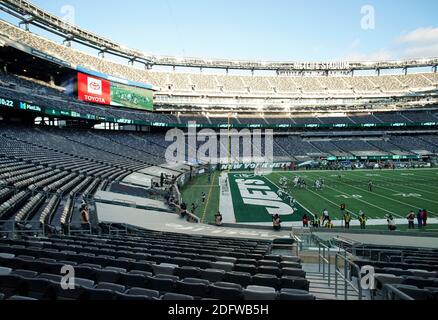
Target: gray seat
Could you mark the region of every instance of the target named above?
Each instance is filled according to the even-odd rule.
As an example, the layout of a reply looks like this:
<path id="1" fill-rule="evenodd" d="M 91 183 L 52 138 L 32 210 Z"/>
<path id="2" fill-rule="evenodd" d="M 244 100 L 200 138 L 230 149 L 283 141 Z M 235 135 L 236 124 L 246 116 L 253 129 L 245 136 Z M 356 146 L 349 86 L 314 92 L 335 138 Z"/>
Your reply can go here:
<path id="1" fill-rule="evenodd" d="M 174 293 L 167 293 L 162 296 L 162 300 L 168 300 L 179 301 L 190 300 L 194 300 L 194 297 L 189 295 L 178 294 Z"/>
<path id="2" fill-rule="evenodd" d="M 117 272 L 118 273 L 126 273 L 127 271 L 126 269 L 117 267 L 107 266 L 109 267 L 105 267 L 104 270 Z"/>
<path id="3" fill-rule="evenodd" d="M 131 295 L 146 296 L 150 298 L 154 298 L 152 297 L 158 298 L 159 296 L 159 292 L 155 290 L 140 288 L 132 288 L 128 290 L 124 293 Z"/>
<path id="4" fill-rule="evenodd" d="M 75 284 L 75 285 L 80 286 L 86 288 L 93 288 L 94 286 L 94 281 L 92 280 L 80 278 L 74 278 Z"/>
<path id="5" fill-rule="evenodd" d="M 25 278 L 34 278 L 39 274 L 35 271 L 28 270 L 16 269 L 18 270 L 13 270 L 11 274 L 15 274 L 21 276 Z"/>
<path id="6" fill-rule="evenodd" d="M 216 260 L 218 262 L 227 262 L 235 264 L 237 262 L 237 258 L 232 257 L 220 256 L 222 257 L 217 257 Z"/>
<path id="7" fill-rule="evenodd" d="M 276 288 L 261 286 L 256 286 L 250 285 L 252 286 L 248 286 L 244 291 L 243 289 L 244 300 L 275 300 L 277 297 L 277 293 L 275 289 Z"/>
<path id="8" fill-rule="evenodd" d="M 289 276 L 300 277 L 305 278 L 306 276 L 306 272 L 301 269 L 289 268 L 283 268 L 281 271 L 283 276 Z"/>
<path id="9" fill-rule="evenodd" d="M 315 297 L 307 291 L 295 289 L 289 289 L 285 288 L 280 291 L 280 295 L 279 296 L 280 300 L 315 300 Z"/>
<path id="10" fill-rule="evenodd" d="M 214 269 L 206 269 L 200 271 L 200 278 L 212 282 L 217 282 L 222 281 L 225 274 L 225 272 L 224 270 Z"/>
<path id="11" fill-rule="evenodd" d="M 8 275 L 12 273 L 12 269 L 11 268 L 1 267 L 0 265 L 0 275 Z"/>
<path id="12" fill-rule="evenodd" d="M 125 287 L 122 285 L 120 285 L 112 283 L 104 282 L 100 282 L 102 283 L 98 283 L 95 288 L 97 289 L 108 290 L 109 290 L 122 293 L 125 291 Z"/>
<path id="13" fill-rule="evenodd" d="M 15 257 L 15 255 L 10 253 L 1 253 L 0 251 L 0 258 L 11 259 Z"/>
<path id="14" fill-rule="evenodd" d="M 219 262 L 211 262 L 210 265 L 211 268 L 214 269 L 224 270 L 226 272 L 232 271 L 234 267 L 234 264 L 230 262 L 223 262 L 217 261 Z"/>
<path id="15" fill-rule="evenodd" d="M 433 297 L 432 293 L 428 290 L 424 289 L 420 289 L 414 286 L 401 284 L 394 284 L 393 287 L 399 290 L 404 293 L 408 296 L 415 300 L 431 300 Z M 387 291 L 385 289 L 389 286 L 385 286 L 383 291 Z M 397 295 L 395 298 L 397 299 Z"/>
<path id="16" fill-rule="evenodd" d="M 39 299 L 32 298 L 30 297 L 18 296 L 14 295 L 16 296 L 12 296 L 5 300 L 16 301 L 35 301 Z"/>
<path id="17" fill-rule="evenodd" d="M 228 282 L 240 284 L 242 287 L 246 287 L 247 286 L 251 283 L 252 279 L 251 274 L 244 272 L 232 271 L 225 274 L 225 278 L 224 280 Z"/>
<path id="18" fill-rule="evenodd" d="M 162 264 L 156 265 L 152 265 L 153 270 L 155 275 L 160 275 L 158 274 L 167 275 L 173 275 L 175 270 L 178 266 L 173 264 L 163 263 Z"/>

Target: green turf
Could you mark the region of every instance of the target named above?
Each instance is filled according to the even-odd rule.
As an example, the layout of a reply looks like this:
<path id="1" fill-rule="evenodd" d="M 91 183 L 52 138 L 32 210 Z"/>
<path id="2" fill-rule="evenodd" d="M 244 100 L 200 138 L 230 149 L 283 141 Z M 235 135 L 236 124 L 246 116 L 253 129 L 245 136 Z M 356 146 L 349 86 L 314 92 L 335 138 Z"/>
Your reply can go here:
<path id="1" fill-rule="evenodd" d="M 195 213 L 199 217 L 205 222 L 210 222 L 214 221 L 214 215 L 218 212 L 219 206 L 219 197 L 220 193 L 219 186 L 219 181 L 220 173 L 216 172 L 211 176 L 211 181 L 209 184 L 207 175 L 201 175 L 196 177 L 186 184 L 181 191 L 183 200 L 187 205 L 190 210 L 191 208 L 191 204 L 194 203 L 198 206 Z M 205 192 L 207 196 L 205 203 L 202 203 L 202 198 L 201 196 L 202 192 Z"/>
<path id="2" fill-rule="evenodd" d="M 366 170 L 344 171 L 306 171 L 298 172 L 278 171 L 262 178 L 266 181 L 271 181 L 272 185 L 278 185 L 280 177 L 285 176 L 291 180 L 298 175 L 302 176 L 306 181 L 309 187 L 308 189 L 297 189 L 290 187 L 289 191 L 298 202 L 297 207 L 299 211 L 295 217 L 283 221 L 297 220 L 297 217 L 307 210 L 320 216 L 324 208 L 328 209 L 332 218 L 340 219 L 339 209 L 341 204 L 345 203 L 355 219 L 358 212 L 362 210 L 366 213 L 369 219 L 384 219 L 385 215 L 393 214 L 395 218 L 405 218 L 410 210 L 416 212 L 421 208 L 427 208 L 430 218 L 438 218 L 438 169 L 416 169 L 414 170 Z M 216 172 L 212 180 L 212 184 L 208 184 L 206 175 L 197 177 L 186 185 L 182 191 L 184 201 L 189 205 L 193 202 L 200 204 L 196 214 L 207 222 L 214 221 L 214 214 L 218 211 L 220 191 L 218 181 L 220 173 Z M 270 222 L 270 215 L 265 215 L 263 219 L 253 210 L 249 210 L 243 206 L 236 208 L 235 188 L 231 188 L 237 222 Z M 313 188 L 313 182 L 318 178 L 325 179 L 325 189 L 318 191 Z M 211 193 L 209 201 L 205 204 L 201 203 L 201 192 Z M 368 180 L 373 180 L 374 192 L 368 192 Z M 369 226 L 367 229 L 386 230 L 386 226 Z M 438 225 L 430 225 L 425 231 L 438 231 Z M 407 230 L 407 225 L 399 225 L 399 230 Z M 337 178 L 341 174 L 341 179 Z"/>
<path id="3" fill-rule="evenodd" d="M 309 189 L 290 189 L 294 197 L 306 208 L 313 213 L 321 214 L 325 207 L 335 219 L 340 219 L 339 209 L 341 204 L 345 203 L 354 216 L 362 209 L 370 219 L 383 219 L 386 215 L 391 214 L 396 218 L 405 218 L 410 210 L 417 212 L 421 207 L 427 209 L 430 217 L 438 217 L 438 169 L 416 170 L 379 170 L 371 171 L 367 170 L 343 171 L 339 172 L 335 171 L 276 172 L 268 176 L 274 183 L 278 183 L 281 177 L 285 176 L 291 179 L 297 175 L 303 177 L 309 185 Z M 313 181 L 319 178 L 325 179 L 325 189 L 317 191 L 313 187 Z M 375 188 L 372 193 L 368 191 L 368 183 L 371 179 Z"/>

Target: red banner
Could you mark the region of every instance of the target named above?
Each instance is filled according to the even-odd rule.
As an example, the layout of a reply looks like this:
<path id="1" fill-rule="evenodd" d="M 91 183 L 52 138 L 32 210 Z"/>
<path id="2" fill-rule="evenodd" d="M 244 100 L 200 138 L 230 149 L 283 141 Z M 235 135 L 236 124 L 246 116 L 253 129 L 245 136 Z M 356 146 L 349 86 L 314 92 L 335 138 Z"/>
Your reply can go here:
<path id="1" fill-rule="evenodd" d="M 111 101 L 110 87 L 110 83 L 109 81 L 87 75 L 86 74 L 78 73 L 78 99 L 86 102 L 102 104 L 106 105 L 110 105 Z"/>

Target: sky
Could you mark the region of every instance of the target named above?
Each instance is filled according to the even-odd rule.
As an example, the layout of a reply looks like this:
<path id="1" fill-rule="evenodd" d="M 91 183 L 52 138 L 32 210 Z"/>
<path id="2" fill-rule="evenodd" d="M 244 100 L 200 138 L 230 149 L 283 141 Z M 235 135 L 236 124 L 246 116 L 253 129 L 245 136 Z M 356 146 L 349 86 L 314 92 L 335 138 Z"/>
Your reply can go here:
<path id="1" fill-rule="evenodd" d="M 109 0 L 73 0 L 63 1 L 31 0 L 37 5 L 88 30 L 132 48 L 158 55 L 257 60 L 310 61 L 366 60 L 438 57 L 438 1 L 434 0 L 307 0 L 303 1 L 283 0 L 128 0 L 121 1 Z"/>

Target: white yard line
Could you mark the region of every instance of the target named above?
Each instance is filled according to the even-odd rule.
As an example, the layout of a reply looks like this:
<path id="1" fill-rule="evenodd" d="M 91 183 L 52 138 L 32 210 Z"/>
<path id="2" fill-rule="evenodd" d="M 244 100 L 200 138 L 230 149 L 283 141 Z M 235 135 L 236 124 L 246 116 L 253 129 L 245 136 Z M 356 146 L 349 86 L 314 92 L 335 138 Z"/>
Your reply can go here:
<path id="1" fill-rule="evenodd" d="M 356 187 L 352 185 L 349 185 L 341 181 L 341 183 L 342 183 L 352 188 L 354 188 L 359 190 L 362 192 L 364 192 L 372 194 L 375 196 L 381 197 L 389 200 L 395 202 L 399 203 L 410 208 L 414 207 L 414 205 L 405 203 L 389 197 L 368 191 L 361 188 Z M 354 181 L 351 179 L 345 178 L 348 180 Z M 328 180 L 334 181 L 336 180 L 332 180 L 328 178 Z M 402 216 L 398 215 L 396 216 L 400 217 Z M 384 210 L 388 212 L 385 208 Z M 432 213 L 436 214 L 437 213 L 431 212 Z"/>
<path id="2" fill-rule="evenodd" d="M 365 190 L 363 190 L 357 187 L 350 185 L 349 186 L 363 191 L 364 192 L 370 193 L 374 195 L 388 199 L 392 201 L 397 202 L 401 204 L 405 205 L 409 207 L 413 207 L 415 205 L 410 204 L 391 198 Z M 379 186 L 375 186 L 373 187 L 389 190 L 393 192 L 404 192 L 402 191 Z M 427 200 L 434 203 L 438 204 L 438 202 L 421 197 L 412 197 L 415 198 L 423 200 Z M 434 214 L 438 214 L 438 213 L 434 212 L 429 210 L 429 212 Z M 348 180 L 354 181 L 354 180 L 346 178 Z"/>

